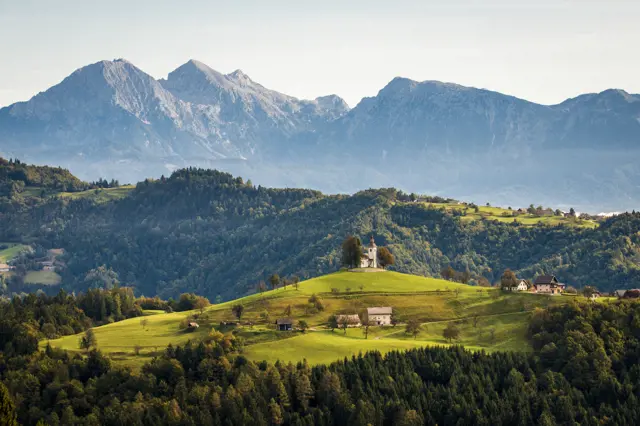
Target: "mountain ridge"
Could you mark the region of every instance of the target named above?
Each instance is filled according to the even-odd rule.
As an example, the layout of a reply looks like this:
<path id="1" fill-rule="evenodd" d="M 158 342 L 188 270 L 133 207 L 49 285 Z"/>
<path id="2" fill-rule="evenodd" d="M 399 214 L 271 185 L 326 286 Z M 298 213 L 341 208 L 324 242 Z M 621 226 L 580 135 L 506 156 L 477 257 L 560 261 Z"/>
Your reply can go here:
<path id="1" fill-rule="evenodd" d="M 570 205 L 589 211 L 617 211 L 633 208 L 640 199 L 640 169 L 636 164 L 640 157 L 640 97 L 618 89 L 581 95 L 554 105 L 543 105 L 499 92 L 432 80 L 421 82 L 396 76 L 376 94 L 351 108 L 337 95 L 329 95 L 303 101 L 262 86 L 239 69 L 225 75 L 192 58 L 158 81 L 125 59 L 98 62 L 79 69 L 58 84 L 28 100 L 0 109 L 0 154 L 40 164 L 54 164 L 69 168 L 86 180 L 107 176 L 130 182 L 158 176 L 186 166 L 213 167 L 251 178 L 255 182 L 271 186 L 310 187 L 328 192 L 353 192 L 370 187 L 396 186 L 412 192 L 443 193 L 466 200 L 503 203 Z M 540 174 L 541 164 L 551 172 Z"/>

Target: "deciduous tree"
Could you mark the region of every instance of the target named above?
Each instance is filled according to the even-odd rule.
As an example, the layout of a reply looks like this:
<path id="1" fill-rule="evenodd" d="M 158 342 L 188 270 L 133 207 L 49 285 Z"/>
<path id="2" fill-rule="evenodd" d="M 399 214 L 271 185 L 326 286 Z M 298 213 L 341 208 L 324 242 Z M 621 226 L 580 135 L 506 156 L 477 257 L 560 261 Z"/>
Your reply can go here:
<path id="1" fill-rule="evenodd" d="M 328 327 L 330 328 L 332 332 L 339 326 L 338 321 L 336 315 L 331 315 L 328 320 Z"/>
<path id="2" fill-rule="evenodd" d="M 412 335 L 415 340 L 421 331 L 421 324 L 418 320 L 412 319 L 407 322 L 406 329 L 405 328 L 406 333 Z"/>
<path id="3" fill-rule="evenodd" d="M 240 320 L 244 311 L 244 306 L 240 304 L 236 304 L 232 306 L 231 310 L 238 320 Z"/>
<path id="4" fill-rule="evenodd" d="M 269 281 L 271 285 L 272 289 L 276 289 L 280 283 L 280 276 L 277 274 L 273 274 L 269 277 Z"/>
<path id="5" fill-rule="evenodd" d="M 514 272 L 509 269 L 506 269 L 502 275 L 500 282 L 502 291 L 503 290 L 509 290 L 513 287 L 517 286 L 518 282 L 517 278 Z"/>
<path id="6" fill-rule="evenodd" d="M 80 340 L 79 345 L 81 349 L 84 349 L 88 351 L 91 347 L 97 346 L 97 340 L 94 333 L 92 329 L 88 329 Z"/>
<path id="7" fill-rule="evenodd" d="M 447 326 L 443 331 L 443 337 L 450 342 L 455 339 L 458 339 L 460 332 L 459 328 L 452 322 L 448 322 Z"/>
<path id="8" fill-rule="evenodd" d="M 309 328 L 308 323 L 304 320 L 299 320 L 297 324 L 297 328 L 301 330 L 303 333 Z"/>
<path id="9" fill-rule="evenodd" d="M 352 236 L 348 236 L 342 243 L 342 263 L 344 267 L 351 268 L 355 268 L 360 266 L 361 259 L 363 251 L 362 246 L 361 240 L 357 237 Z"/>
<path id="10" fill-rule="evenodd" d="M 389 266 L 395 264 L 395 258 L 393 254 L 385 247 L 379 247 L 377 251 L 378 257 L 378 262 L 380 266 L 384 269 Z"/>

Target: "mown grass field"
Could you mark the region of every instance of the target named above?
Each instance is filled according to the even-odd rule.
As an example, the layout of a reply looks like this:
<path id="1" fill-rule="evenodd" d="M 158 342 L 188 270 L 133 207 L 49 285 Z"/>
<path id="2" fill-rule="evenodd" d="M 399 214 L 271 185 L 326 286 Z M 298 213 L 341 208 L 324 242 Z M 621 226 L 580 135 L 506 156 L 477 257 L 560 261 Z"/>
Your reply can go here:
<path id="1" fill-rule="evenodd" d="M 462 333 L 456 342 L 472 349 L 495 350 L 530 350 L 525 335 L 529 314 L 534 308 L 567 302 L 568 298 L 526 294 L 506 294 L 494 289 L 485 289 L 441 280 L 391 272 L 366 273 L 340 272 L 301 282 L 297 290 L 293 285 L 209 307 L 201 314 L 196 311 L 173 313 L 148 312 L 144 328 L 139 317 L 94 328 L 99 348 L 117 361 L 135 368 L 140 366 L 169 344 L 182 344 L 189 340 L 199 340 L 204 338 L 223 321 L 236 320 L 231 310 L 232 305 L 241 304 L 245 307 L 241 323 L 233 332 L 245 341 L 244 355 L 253 360 L 259 360 L 295 362 L 304 359 L 311 363 L 324 363 L 369 350 L 389 351 L 402 350 L 425 345 L 448 345 L 441 333 L 448 322 L 455 321 Z M 358 313 L 370 306 L 392 306 L 401 322 L 414 319 L 423 323 L 422 330 L 416 339 L 405 334 L 403 324 L 392 327 L 371 327 L 369 337 L 365 339 L 361 329 L 349 329 L 346 335 L 338 329 L 332 332 L 325 327 L 330 314 L 345 313 Z M 274 331 L 275 318 L 284 317 L 287 310 L 294 321 L 305 320 L 311 328 L 307 333 Z M 77 352 L 80 334 L 50 341 L 53 346 Z M 188 318 L 197 321 L 200 327 L 193 331 L 180 330 L 179 323 Z M 313 294 L 320 296 L 325 310 L 318 311 L 310 306 L 308 299 Z"/>
<path id="2" fill-rule="evenodd" d="M 29 247 L 25 245 L 21 244 L 13 243 L 1 243 L 0 241 L 0 246 L 7 246 L 9 247 L 0 251 L 0 263 L 6 263 L 10 261 L 17 256 L 23 251 L 29 249 Z"/>
<path id="3" fill-rule="evenodd" d="M 126 197 L 130 191 L 134 189 L 136 185 L 124 185 L 116 188 L 95 189 L 79 192 L 63 192 L 58 194 L 60 197 L 72 199 L 89 198 L 93 199 L 98 202 L 105 202 Z"/>
<path id="4" fill-rule="evenodd" d="M 384 353 L 394 350 L 403 350 L 426 346 L 448 346 L 452 344 L 460 344 L 472 350 L 497 351 L 529 351 L 530 347 L 526 339 L 526 331 L 529 312 L 480 317 L 475 324 L 473 320 L 453 321 L 461 331 L 459 338 L 451 343 L 442 337 L 443 331 L 450 321 L 441 321 L 422 324 L 420 333 L 415 337 L 406 333 L 404 326 L 388 327 L 371 327 L 366 339 L 362 328 L 350 328 L 344 334 L 343 330 L 307 332 L 303 334 L 297 333 L 285 342 L 269 342 L 250 345 L 245 349 L 245 356 L 255 361 L 260 361 L 266 359 L 271 361 L 296 362 L 303 358 L 312 364 L 328 363 L 363 352 L 374 350 Z"/>
<path id="5" fill-rule="evenodd" d="M 599 226 L 595 221 L 572 218 L 567 218 L 560 216 L 535 216 L 527 213 L 513 216 L 513 211 L 505 208 L 486 206 L 478 206 L 478 212 L 466 205 L 457 203 L 423 203 L 428 206 L 435 209 L 443 208 L 448 211 L 458 210 L 459 211 L 467 211 L 466 215 L 461 217 L 462 220 L 470 221 L 486 219 L 487 220 L 496 220 L 501 222 L 510 223 L 516 221 L 524 225 L 534 226 L 540 223 L 550 225 L 564 225 L 591 228 Z"/>
<path id="6" fill-rule="evenodd" d="M 61 282 L 61 278 L 56 272 L 52 271 L 28 271 L 25 277 L 25 283 L 32 284 L 55 285 L 59 284 Z"/>

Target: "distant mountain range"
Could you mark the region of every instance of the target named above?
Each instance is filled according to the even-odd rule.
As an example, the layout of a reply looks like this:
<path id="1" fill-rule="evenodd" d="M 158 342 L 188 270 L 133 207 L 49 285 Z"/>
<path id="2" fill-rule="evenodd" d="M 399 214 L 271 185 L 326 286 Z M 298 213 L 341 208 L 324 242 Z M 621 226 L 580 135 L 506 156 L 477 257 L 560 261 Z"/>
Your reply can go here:
<path id="1" fill-rule="evenodd" d="M 213 167 L 238 174 L 267 186 L 311 187 L 328 192 L 352 192 L 363 188 L 395 186 L 410 191 L 451 196 L 479 203 L 490 202 L 518 206 L 532 203 L 595 212 L 638 208 L 640 202 L 640 96 L 618 90 L 582 95 L 554 106 L 541 105 L 491 91 L 432 81 L 418 82 L 403 78 L 395 78 L 374 97 L 366 98 L 351 110 L 336 94 L 304 101 L 264 88 L 239 70 L 224 75 L 197 61 L 190 61 L 169 74 L 167 80 L 157 80 L 125 60 L 102 61 L 79 69 L 57 85 L 27 101 L 0 109 L 0 155 L 38 163 L 64 165 L 84 179 L 111 178 L 134 182 L 146 177 L 157 177 L 183 166 Z"/>

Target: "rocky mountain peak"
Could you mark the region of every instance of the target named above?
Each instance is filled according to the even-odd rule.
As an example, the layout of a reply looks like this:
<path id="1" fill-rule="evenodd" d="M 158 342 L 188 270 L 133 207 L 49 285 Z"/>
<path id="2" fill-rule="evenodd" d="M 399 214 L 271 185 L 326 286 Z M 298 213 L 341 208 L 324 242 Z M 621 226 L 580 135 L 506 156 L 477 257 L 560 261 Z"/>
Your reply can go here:
<path id="1" fill-rule="evenodd" d="M 330 95 L 322 96 L 316 98 L 315 100 L 319 107 L 328 110 L 332 110 L 341 113 L 347 112 L 350 109 L 347 103 L 340 97 L 334 94 Z"/>

